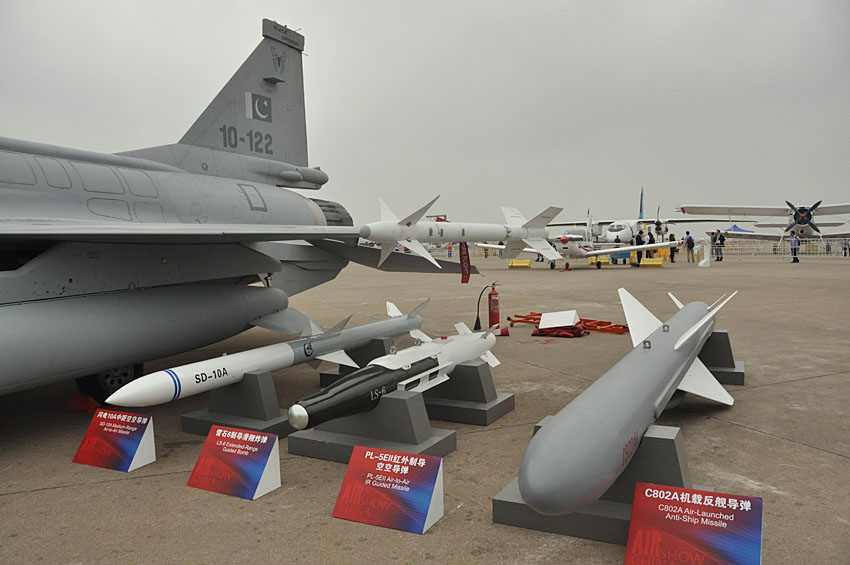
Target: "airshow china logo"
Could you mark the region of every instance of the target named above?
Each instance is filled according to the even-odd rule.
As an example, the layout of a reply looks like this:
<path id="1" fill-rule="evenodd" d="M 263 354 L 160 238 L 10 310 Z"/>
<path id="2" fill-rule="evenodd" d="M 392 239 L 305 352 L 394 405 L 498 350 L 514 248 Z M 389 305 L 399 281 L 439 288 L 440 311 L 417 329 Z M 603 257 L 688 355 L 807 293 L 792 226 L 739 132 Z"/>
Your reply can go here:
<path id="1" fill-rule="evenodd" d="M 272 109 L 271 98 L 253 93 L 246 92 L 246 115 L 248 118 L 271 123 L 272 121 Z"/>

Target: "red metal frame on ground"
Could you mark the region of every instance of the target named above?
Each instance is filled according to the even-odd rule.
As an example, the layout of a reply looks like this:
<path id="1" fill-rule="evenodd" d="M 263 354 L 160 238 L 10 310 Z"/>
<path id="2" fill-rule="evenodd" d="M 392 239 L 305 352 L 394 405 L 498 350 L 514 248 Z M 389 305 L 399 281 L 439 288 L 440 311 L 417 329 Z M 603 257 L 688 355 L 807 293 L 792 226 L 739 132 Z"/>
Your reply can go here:
<path id="1" fill-rule="evenodd" d="M 580 321 L 584 323 L 587 330 L 606 333 L 623 334 L 629 331 L 627 325 L 613 323 L 609 321 L 595 320 L 594 319 L 580 318 Z M 510 327 L 513 327 L 515 323 L 524 323 L 534 325 L 539 325 L 542 313 L 536 312 L 532 312 L 527 315 L 515 315 L 508 318 L 510 322 Z"/>

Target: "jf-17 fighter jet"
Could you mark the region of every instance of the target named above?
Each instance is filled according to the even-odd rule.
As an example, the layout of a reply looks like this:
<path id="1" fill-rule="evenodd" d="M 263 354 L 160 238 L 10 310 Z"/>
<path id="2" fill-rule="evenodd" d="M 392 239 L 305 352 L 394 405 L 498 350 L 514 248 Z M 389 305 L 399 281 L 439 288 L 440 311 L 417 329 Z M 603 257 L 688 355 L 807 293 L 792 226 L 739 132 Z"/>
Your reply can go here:
<path id="1" fill-rule="evenodd" d="M 290 334 L 309 331 L 309 318 L 287 306 L 290 296 L 332 279 L 352 260 L 375 266 L 380 251 L 357 249 L 358 232 L 345 208 L 337 203 L 306 197 L 285 188 L 318 189 L 329 180 L 321 169 L 308 166 L 302 65 L 303 35 L 269 20 L 262 20 L 262 41 L 178 143 L 115 154 L 106 154 L 0 137 L 0 395 L 74 377 L 85 391 L 101 400 L 141 373 L 143 362 L 204 346 L 258 325 Z M 384 270 L 439 271 L 418 257 L 396 255 L 382 266 Z M 265 280 L 265 286 L 248 286 Z"/>

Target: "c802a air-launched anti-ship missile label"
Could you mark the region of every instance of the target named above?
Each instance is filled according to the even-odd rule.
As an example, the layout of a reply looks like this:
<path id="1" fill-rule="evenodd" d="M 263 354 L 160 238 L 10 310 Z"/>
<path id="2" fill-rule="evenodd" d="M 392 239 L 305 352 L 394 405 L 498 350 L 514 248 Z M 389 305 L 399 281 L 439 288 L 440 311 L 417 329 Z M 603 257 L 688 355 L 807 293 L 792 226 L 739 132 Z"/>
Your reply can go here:
<path id="1" fill-rule="evenodd" d="M 422 534 L 443 515 L 442 459 L 438 457 L 356 446 L 353 450 L 333 513 L 333 517 Z"/>
<path id="2" fill-rule="evenodd" d="M 762 498 L 645 483 L 636 483 L 625 564 L 664 565 L 676 563 L 693 563 L 701 565 L 729 564 L 752 565 L 761 563 L 762 511 Z"/>

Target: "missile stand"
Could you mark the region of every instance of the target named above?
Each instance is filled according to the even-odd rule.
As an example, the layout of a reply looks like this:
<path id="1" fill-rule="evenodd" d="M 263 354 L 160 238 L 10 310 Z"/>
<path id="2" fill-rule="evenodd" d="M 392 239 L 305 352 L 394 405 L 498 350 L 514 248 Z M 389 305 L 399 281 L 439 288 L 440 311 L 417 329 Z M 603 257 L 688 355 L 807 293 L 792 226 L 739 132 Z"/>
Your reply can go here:
<path id="1" fill-rule="evenodd" d="M 366 413 L 354 415 L 329 421 L 313 428 L 293 433 L 287 438 L 289 453 L 345 463 L 349 461 L 353 449 L 356 445 L 411 453 L 444 456 L 456 449 L 457 444 L 456 431 L 431 428 L 422 393 L 397 390 L 382 397 L 376 408 Z"/>
<path id="2" fill-rule="evenodd" d="M 515 398 L 513 394 L 496 392 L 489 365 L 480 359 L 457 365 L 448 381 L 424 392 L 424 396 L 426 408 L 431 419 L 484 426 L 489 425 L 513 410 L 515 406 Z"/>
<path id="3" fill-rule="evenodd" d="M 292 432 L 293 428 L 288 424 L 286 411 L 279 406 L 272 374 L 268 372 L 246 374 L 240 382 L 221 388 L 209 391 L 209 408 L 181 415 L 181 428 L 183 432 L 203 435 L 207 435 L 212 425 L 217 425 L 277 434 L 280 438 Z"/>
<path id="4" fill-rule="evenodd" d="M 623 545 L 627 544 L 635 482 L 642 482 L 707 490 L 714 490 L 710 487 L 692 485 L 682 443 L 680 429 L 675 427 L 652 425 L 644 436 L 635 455 L 621 475 L 599 499 L 581 511 L 559 516 L 550 516 L 537 513 L 526 505 L 520 494 L 516 477 L 492 499 L 494 523 L 503 524 Z M 535 432 L 548 421 L 549 416 L 535 426 Z"/>

